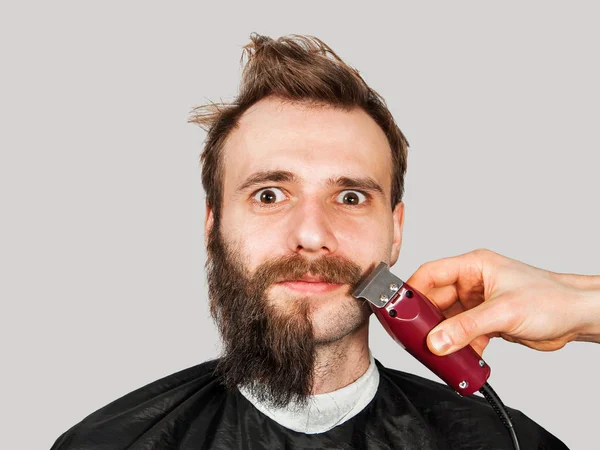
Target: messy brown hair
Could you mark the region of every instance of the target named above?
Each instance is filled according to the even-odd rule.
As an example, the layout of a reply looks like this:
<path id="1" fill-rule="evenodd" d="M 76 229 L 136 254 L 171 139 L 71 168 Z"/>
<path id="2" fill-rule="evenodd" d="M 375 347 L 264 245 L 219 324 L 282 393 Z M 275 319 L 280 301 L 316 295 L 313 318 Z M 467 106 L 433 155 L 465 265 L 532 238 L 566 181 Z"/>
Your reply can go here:
<path id="1" fill-rule="evenodd" d="M 383 98 L 367 85 L 357 70 L 343 62 L 331 48 L 315 36 L 291 35 L 275 39 L 252 32 L 250 43 L 243 47 L 241 63 L 247 55 L 247 63 L 243 70 L 238 97 L 231 103 L 212 103 L 194 108 L 188 121 L 197 124 L 208 132 L 200 159 L 202 166 L 202 181 L 206 194 L 207 205 L 213 209 L 215 224 L 219 223 L 222 197 L 224 168 L 222 163 L 224 145 L 231 132 L 235 129 L 242 114 L 255 103 L 268 96 L 275 96 L 286 102 L 297 102 L 313 107 L 326 106 L 346 111 L 361 108 L 372 117 L 385 133 L 391 150 L 392 161 L 391 207 L 402 201 L 404 190 L 404 178 L 406 170 L 408 142 L 396 123 Z"/>

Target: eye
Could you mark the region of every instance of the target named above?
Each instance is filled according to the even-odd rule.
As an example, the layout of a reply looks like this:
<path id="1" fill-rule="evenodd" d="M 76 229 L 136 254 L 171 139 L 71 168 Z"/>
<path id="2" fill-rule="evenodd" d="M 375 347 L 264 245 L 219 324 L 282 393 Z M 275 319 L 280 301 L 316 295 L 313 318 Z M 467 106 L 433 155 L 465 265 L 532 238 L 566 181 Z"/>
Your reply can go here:
<path id="1" fill-rule="evenodd" d="M 272 204 L 284 200 L 286 198 L 282 191 L 278 188 L 271 187 L 265 188 L 260 190 L 255 193 L 253 197 L 255 201 L 264 204 Z"/>
<path id="2" fill-rule="evenodd" d="M 368 199 L 365 194 L 359 191 L 349 190 L 345 190 L 347 191 L 343 191 L 337 196 L 336 201 L 343 203 L 345 205 L 357 205 L 362 203 Z"/>

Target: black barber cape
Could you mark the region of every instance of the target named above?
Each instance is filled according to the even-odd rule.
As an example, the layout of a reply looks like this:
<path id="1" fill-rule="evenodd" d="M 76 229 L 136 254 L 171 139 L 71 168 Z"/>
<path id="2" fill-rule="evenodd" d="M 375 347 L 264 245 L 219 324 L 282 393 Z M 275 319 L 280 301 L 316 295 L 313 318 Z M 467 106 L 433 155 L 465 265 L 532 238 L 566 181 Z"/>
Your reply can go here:
<path id="1" fill-rule="evenodd" d="M 490 405 L 479 396 L 461 397 L 448 386 L 411 374 L 387 368 L 375 359 L 380 376 L 377 392 L 369 404 L 356 416 L 326 432 L 315 434 L 304 434 L 285 428 L 262 413 L 238 391 L 228 392 L 213 373 L 218 360 L 208 361 L 153 382 L 122 397 L 91 414 L 59 437 L 51 450 L 189 450 L 214 449 L 222 450 L 241 449 L 366 449 L 370 450 L 407 449 L 423 450 L 436 449 L 513 449 L 508 432 Z M 561 441 L 519 411 L 509 408 L 522 450 L 541 449 L 568 449 Z"/>

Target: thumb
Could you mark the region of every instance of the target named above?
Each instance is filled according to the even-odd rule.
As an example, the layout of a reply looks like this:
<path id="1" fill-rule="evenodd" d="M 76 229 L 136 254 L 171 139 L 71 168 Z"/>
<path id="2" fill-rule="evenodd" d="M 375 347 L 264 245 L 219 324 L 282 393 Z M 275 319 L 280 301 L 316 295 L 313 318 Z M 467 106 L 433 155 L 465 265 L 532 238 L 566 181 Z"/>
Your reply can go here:
<path id="1" fill-rule="evenodd" d="M 498 331 L 502 331 L 502 324 L 499 320 L 501 316 L 490 310 L 489 304 L 483 303 L 483 304 L 445 320 L 429 332 L 427 339 L 427 344 L 430 350 L 435 354 L 441 356 L 455 352 L 466 346 L 479 336 Z"/>

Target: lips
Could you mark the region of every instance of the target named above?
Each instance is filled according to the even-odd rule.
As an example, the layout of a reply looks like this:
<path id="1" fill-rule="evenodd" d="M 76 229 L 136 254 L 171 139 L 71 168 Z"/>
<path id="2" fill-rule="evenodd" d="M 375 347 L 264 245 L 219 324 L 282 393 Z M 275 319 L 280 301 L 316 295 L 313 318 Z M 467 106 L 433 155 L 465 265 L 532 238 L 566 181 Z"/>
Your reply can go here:
<path id="1" fill-rule="evenodd" d="M 285 280 L 288 281 L 297 281 L 313 283 L 328 283 L 322 279 L 322 278 L 314 276 L 305 276 L 303 277 L 298 279 L 292 280 Z"/>
<path id="2" fill-rule="evenodd" d="M 301 278 L 292 280 L 287 280 L 277 283 L 289 289 L 302 292 L 320 293 L 332 291 L 344 285 L 342 284 L 325 282 L 323 279 L 317 276 L 308 276 L 308 275 Z"/>

